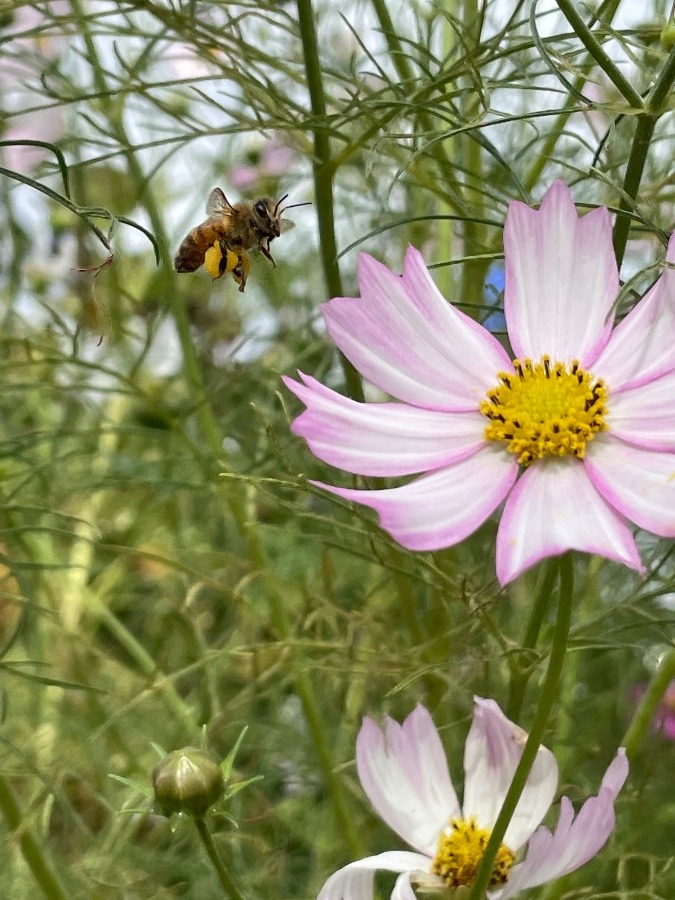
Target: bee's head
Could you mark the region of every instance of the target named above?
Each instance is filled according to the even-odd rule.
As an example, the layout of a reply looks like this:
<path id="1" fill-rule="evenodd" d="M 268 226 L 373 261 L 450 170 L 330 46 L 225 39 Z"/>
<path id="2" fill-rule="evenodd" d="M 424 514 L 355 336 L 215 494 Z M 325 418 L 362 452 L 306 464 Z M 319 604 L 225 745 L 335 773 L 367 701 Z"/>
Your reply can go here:
<path id="1" fill-rule="evenodd" d="M 279 204 L 268 198 L 263 198 L 256 201 L 253 206 L 260 230 L 268 237 L 279 237 L 281 232 L 280 227 L 280 216 L 278 212 Z"/>

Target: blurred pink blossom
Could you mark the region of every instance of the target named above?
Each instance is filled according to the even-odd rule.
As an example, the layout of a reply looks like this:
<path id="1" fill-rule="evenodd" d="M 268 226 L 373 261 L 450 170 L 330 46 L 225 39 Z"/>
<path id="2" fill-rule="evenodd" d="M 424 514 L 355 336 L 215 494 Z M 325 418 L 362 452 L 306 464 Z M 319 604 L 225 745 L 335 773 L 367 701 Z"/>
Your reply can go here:
<path id="1" fill-rule="evenodd" d="M 231 185 L 239 190 L 247 190 L 258 184 L 284 175 L 292 164 L 295 157 L 295 152 L 276 137 L 266 141 L 262 146 L 251 147 L 244 156 L 245 162 L 232 168 L 229 173 L 228 179 Z"/>
<path id="2" fill-rule="evenodd" d="M 63 135 L 64 121 L 62 108 L 45 99 L 44 92 L 41 88 L 40 77 L 51 63 L 60 57 L 67 40 L 64 34 L 50 34 L 51 18 L 67 15 L 70 7 L 67 2 L 56 0 L 39 9 L 34 5 L 25 5 L 18 8 L 11 23 L 6 30 L 7 37 L 15 36 L 4 43 L 0 67 L 2 88 L 0 99 L 4 111 L 8 116 L 8 127 L 0 135 L 3 141 L 33 140 L 53 143 Z M 24 173 L 34 170 L 41 161 L 51 155 L 45 148 L 17 145 L 2 147 L 7 168 Z M 30 112 L 20 113 L 24 109 L 30 109 Z"/>
<path id="3" fill-rule="evenodd" d="M 664 694 L 653 718 L 652 724 L 655 731 L 660 731 L 669 741 L 675 741 L 675 679 L 670 683 Z M 646 689 L 645 685 L 636 685 L 632 692 L 632 699 L 636 704 L 641 700 L 645 693 Z"/>

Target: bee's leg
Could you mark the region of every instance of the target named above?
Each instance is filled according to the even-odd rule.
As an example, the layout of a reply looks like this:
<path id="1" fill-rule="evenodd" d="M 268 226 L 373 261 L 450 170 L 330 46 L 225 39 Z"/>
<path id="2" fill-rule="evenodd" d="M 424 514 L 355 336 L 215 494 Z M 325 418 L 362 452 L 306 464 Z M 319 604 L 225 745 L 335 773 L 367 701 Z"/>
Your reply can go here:
<path id="1" fill-rule="evenodd" d="M 228 261 L 228 257 L 227 248 L 223 246 L 222 241 L 220 245 L 221 253 L 221 257 L 219 261 L 218 267 L 219 277 L 223 276 L 227 270 Z"/>
<path id="2" fill-rule="evenodd" d="M 247 279 L 247 275 L 244 263 L 244 259 L 240 256 L 236 265 L 232 270 L 233 276 L 239 285 L 239 291 L 243 293 L 244 292 Z"/>
<path id="3" fill-rule="evenodd" d="M 267 259 L 269 259 L 273 266 L 276 267 L 276 264 L 270 252 L 270 243 L 273 238 L 266 238 L 266 242 L 267 240 L 266 247 L 262 239 L 259 245 L 260 250 Z"/>

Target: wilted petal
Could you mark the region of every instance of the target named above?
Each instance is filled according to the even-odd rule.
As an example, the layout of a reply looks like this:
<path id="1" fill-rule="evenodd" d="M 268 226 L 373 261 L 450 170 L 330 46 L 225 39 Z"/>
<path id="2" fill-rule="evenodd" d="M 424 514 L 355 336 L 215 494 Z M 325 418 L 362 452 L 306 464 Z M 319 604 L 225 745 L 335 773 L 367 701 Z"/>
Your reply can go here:
<path id="1" fill-rule="evenodd" d="M 373 508 L 379 515 L 381 527 L 403 546 L 413 550 L 434 550 L 448 547 L 459 542 L 476 530 L 496 508 L 511 488 L 517 476 L 518 467 L 514 457 L 491 443 L 466 459 L 431 474 L 423 476 L 401 487 L 379 490 L 361 490 L 336 487 L 319 482 L 313 483 L 339 496 Z"/>
<path id="2" fill-rule="evenodd" d="M 357 770 L 364 790 L 374 808 L 380 816 L 406 843 L 430 857 L 435 853 L 439 834 L 450 818 L 459 814 L 459 804 L 448 773 L 446 758 L 437 732 L 430 715 L 424 707 L 418 706 L 401 725 L 391 718 L 386 717 L 383 731 L 371 718 L 365 718 L 357 738 L 356 747 Z"/>
<path id="3" fill-rule="evenodd" d="M 624 390 L 629 387 L 635 387 L 669 372 L 675 368 L 675 282 L 675 268 L 664 269 L 662 275 L 647 294 L 615 328 L 607 345 L 593 365 L 593 374 L 604 379 L 612 390 Z M 666 260 L 675 265 L 675 233 L 670 238 Z"/>
<path id="4" fill-rule="evenodd" d="M 606 434 L 590 446 L 587 452 L 586 469 L 592 482 L 605 499 L 622 514 L 641 527 L 661 537 L 675 537 L 675 454 L 638 448 Z"/>
<path id="5" fill-rule="evenodd" d="M 637 446 L 658 451 L 675 451 L 675 369 L 668 374 L 637 387 L 628 389 L 617 394 L 611 393 L 606 418 L 609 430 L 612 435 Z"/>
<path id="6" fill-rule="evenodd" d="M 363 376 L 384 391 L 401 400 L 428 409 L 459 411 L 476 410 L 485 393 L 494 384 L 498 370 L 513 370 L 508 356 L 493 336 L 473 320 L 450 305 L 439 293 L 425 267 L 419 252 L 409 247 L 404 266 L 404 276 L 397 276 L 385 266 L 365 254 L 359 257 L 358 274 L 362 298 L 335 298 L 322 306 L 328 331 L 337 345 Z"/>
<path id="7" fill-rule="evenodd" d="M 502 584 L 508 583 L 528 568 L 545 557 L 555 556 L 571 549 L 597 554 L 617 561 L 639 571 L 644 571 L 632 534 L 625 521 L 599 493 L 600 488 L 594 476 L 595 489 L 583 463 L 573 458 L 539 460 L 524 472 L 508 498 L 499 525 L 496 544 L 497 576 Z M 597 438 L 587 446 L 587 466 L 589 461 L 589 450 L 601 441 Z"/>
<path id="8" fill-rule="evenodd" d="M 465 782 L 463 813 L 465 818 L 476 815 L 479 826 L 492 829 L 511 783 L 528 735 L 507 718 L 495 701 L 475 698 L 475 709 L 473 721 L 466 743 L 464 760 Z M 557 786 L 558 768 L 554 756 L 547 748 L 540 746 L 526 785 L 504 837 L 504 844 L 515 852 L 528 840 L 550 807 Z"/>
<path id="9" fill-rule="evenodd" d="M 596 209 L 579 219 L 569 188 L 561 181 L 556 181 L 547 192 L 538 211 L 516 201 L 510 203 L 504 230 L 505 259 L 506 263 L 505 312 L 510 342 L 518 358 L 538 359 L 545 354 L 560 362 L 580 361 L 583 367 L 592 363 L 609 338 L 612 317 L 609 313 L 619 291 L 618 273 L 612 246 L 611 221 L 607 208 Z"/>
<path id="10" fill-rule="evenodd" d="M 285 385 L 308 407 L 291 426 L 294 433 L 305 438 L 313 454 L 320 459 L 343 470 L 366 476 L 398 476 L 434 470 L 471 455 L 484 443 L 485 419 L 479 412 L 451 413 L 423 409 L 400 403 L 359 403 L 336 393 L 309 376 L 299 373 L 304 385 L 287 378 L 283 378 Z"/>
<path id="11" fill-rule="evenodd" d="M 597 854 L 606 842 L 615 825 L 614 802 L 628 775 L 628 763 L 622 747 L 605 774 L 599 794 L 587 800 L 575 818 L 572 804 L 566 796 L 561 799 L 561 810 L 554 834 L 543 826 L 536 831 L 529 842 L 525 861 L 514 867 L 505 888 L 490 895 L 499 900 L 505 900 L 521 891 L 561 877 L 575 870 Z"/>
<path id="12" fill-rule="evenodd" d="M 398 872 L 414 871 L 420 868 L 428 868 L 429 861 L 425 856 L 405 851 L 388 851 L 375 856 L 365 858 L 349 864 L 332 875 L 325 883 L 316 900 L 373 900 L 374 873 L 379 870 Z"/>

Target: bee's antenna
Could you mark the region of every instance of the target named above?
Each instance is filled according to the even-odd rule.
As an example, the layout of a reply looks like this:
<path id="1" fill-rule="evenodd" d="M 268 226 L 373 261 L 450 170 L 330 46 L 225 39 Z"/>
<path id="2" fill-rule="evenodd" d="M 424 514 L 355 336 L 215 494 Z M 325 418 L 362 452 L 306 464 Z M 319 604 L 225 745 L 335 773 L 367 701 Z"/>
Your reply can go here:
<path id="1" fill-rule="evenodd" d="M 308 202 L 305 202 L 294 204 L 287 206 L 281 211 L 282 213 L 289 209 L 297 208 L 300 207 L 313 204 L 309 201 L 306 201 Z"/>
<path id="2" fill-rule="evenodd" d="M 278 200 L 275 206 L 274 211 L 275 218 L 278 214 L 279 208 L 283 202 L 290 195 L 286 194 Z"/>

